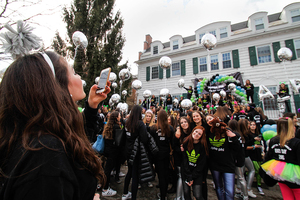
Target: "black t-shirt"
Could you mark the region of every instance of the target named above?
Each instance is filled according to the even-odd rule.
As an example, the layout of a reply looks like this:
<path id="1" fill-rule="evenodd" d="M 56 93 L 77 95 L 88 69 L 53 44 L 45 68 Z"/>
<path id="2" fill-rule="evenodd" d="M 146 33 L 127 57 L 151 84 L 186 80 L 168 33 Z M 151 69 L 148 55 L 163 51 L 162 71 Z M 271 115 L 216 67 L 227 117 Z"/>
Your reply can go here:
<path id="1" fill-rule="evenodd" d="M 37 138 L 33 140 L 32 147 L 40 147 L 41 149 L 34 151 L 27 151 L 19 145 L 14 150 L 8 159 L 8 163 L 2 168 L 5 174 L 9 175 L 11 178 L 6 179 L 3 187 L 0 193 L 0 200 L 42 200 L 48 200 L 93 200 L 96 188 L 97 182 L 96 178 L 90 172 L 85 169 L 70 157 L 66 153 L 62 144 L 57 138 L 50 135 L 44 135 L 40 137 L 40 144 L 37 139 Z"/>
<path id="2" fill-rule="evenodd" d="M 209 166 L 211 170 L 213 170 L 225 173 L 234 173 L 235 171 L 235 160 L 233 152 L 236 151 L 240 150 L 240 144 L 238 140 L 237 136 L 230 138 L 226 136 L 225 137 L 218 140 L 215 139 L 215 134 L 210 132 L 207 135 L 208 139 L 209 153 Z"/>

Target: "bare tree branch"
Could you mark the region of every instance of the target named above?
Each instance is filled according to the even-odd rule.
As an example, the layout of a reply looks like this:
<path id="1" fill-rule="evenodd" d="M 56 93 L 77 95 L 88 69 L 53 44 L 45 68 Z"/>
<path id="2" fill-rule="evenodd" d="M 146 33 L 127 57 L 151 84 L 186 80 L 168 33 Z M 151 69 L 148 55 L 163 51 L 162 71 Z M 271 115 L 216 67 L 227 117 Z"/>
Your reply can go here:
<path id="1" fill-rule="evenodd" d="M 7 7 L 9 3 L 9 0 L 6 0 L 5 5 L 0 15 L 1 18 L 2 16 L 6 11 Z"/>

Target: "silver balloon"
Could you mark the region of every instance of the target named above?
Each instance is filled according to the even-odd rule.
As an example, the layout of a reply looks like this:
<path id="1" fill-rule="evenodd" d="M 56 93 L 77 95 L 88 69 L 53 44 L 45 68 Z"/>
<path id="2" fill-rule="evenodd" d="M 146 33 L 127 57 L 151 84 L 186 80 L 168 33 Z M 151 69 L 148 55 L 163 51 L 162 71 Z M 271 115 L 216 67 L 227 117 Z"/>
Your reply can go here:
<path id="1" fill-rule="evenodd" d="M 109 106 L 112 107 L 114 106 L 114 104 L 110 98 L 109 102 Z"/>
<path id="2" fill-rule="evenodd" d="M 114 103 L 118 103 L 120 100 L 120 95 L 118 94 L 113 94 L 111 97 L 112 102 Z"/>
<path id="3" fill-rule="evenodd" d="M 225 97 L 226 97 L 226 92 L 223 90 L 220 91 L 220 96 Z"/>
<path id="4" fill-rule="evenodd" d="M 119 76 L 120 80 L 128 80 L 130 77 L 131 76 L 129 70 L 126 68 L 122 69 L 119 73 Z"/>
<path id="5" fill-rule="evenodd" d="M 110 83 L 111 82 L 115 82 L 117 79 L 117 77 L 115 73 L 113 72 L 111 72 L 109 78 Z"/>
<path id="6" fill-rule="evenodd" d="M 161 99 L 164 103 L 166 101 L 166 97 L 162 96 Z"/>
<path id="7" fill-rule="evenodd" d="M 286 60 L 291 60 L 291 59 L 293 55 L 292 51 L 288 48 L 287 47 L 283 47 L 279 49 L 277 53 L 278 57 L 281 61 Z"/>
<path id="8" fill-rule="evenodd" d="M 217 43 L 217 39 L 216 38 L 213 34 L 208 33 L 204 35 L 201 39 L 201 43 L 207 50 L 211 50 L 216 47 Z"/>
<path id="9" fill-rule="evenodd" d="M 184 99 L 181 103 L 181 107 L 185 110 L 187 110 L 191 108 L 192 106 L 192 101 L 188 99 Z"/>
<path id="10" fill-rule="evenodd" d="M 173 105 L 176 107 L 177 107 L 179 103 L 178 99 L 174 99 L 173 101 Z"/>
<path id="11" fill-rule="evenodd" d="M 118 103 L 116 108 L 122 109 L 121 108 L 121 107 L 123 103 L 119 102 L 121 103 Z"/>
<path id="12" fill-rule="evenodd" d="M 118 84 L 115 82 L 113 82 L 111 86 L 113 87 L 111 88 L 115 88 L 113 89 L 117 88 Z"/>
<path id="13" fill-rule="evenodd" d="M 166 96 L 170 93 L 168 89 L 164 88 L 160 90 L 160 96 Z"/>
<path id="14" fill-rule="evenodd" d="M 132 88 L 136 90 L 138 90 L 142 88 L 142 82 L 140 80 L 136 80 L 132 82 Z"/>
<path id="15" fill-rule="evenodd" d="M 185 84 L 184 79 L 179 79 L 178 84 L 179 89 L 180 88 L 184 87 Z"/>
<path id="16" fill-rule="evenodd" d="M 149 98 L 151 95 L 152 94 L 150 90 L 145 90 L 143 93 L 143 97 L 145 98 Z"/>
<path id="17" fill-rule="evenodd" d="M 214 93 L 216 94 L 213 94 L 213 100 L 215 101 L 219 101 L 220 99 L 220 95 L 218 93 Z"/>
<path id="18" fill-rule="evenodd" d="M 86 81 L 84 80 L 82 80 L 82 84 L 84 88 L 86 85 Z"/>
<path id="19" fill-rule="evenodd" d="M 230 83 L 228 86 L 228 89 L 232 91 L 236 88 L 236 85 L 234 83 Z"/>
<path id="20" fill-rule="evenodd" d="M 81 47 L 85 49 L 87 47 L 88 43 L 87 37 L 81 32 L 79 31 L 75 31 L 77 32 L 74 32 L 72 36 L 72 40 L 75 46 L 78 47 L 80 46 Z"/>
<path id="21" fill-rule="evenodd" d="M 163 69 L 169 69 L 171 67 L 172 63 L 171 59 L 169 57 L 165 56 L 164 56 L 160 58 L 159 62 L 159 66 Z"/>
<path id="22" fill-rule="evenodd" d="M 100 77 L 96 77 L 95 80 L 95 84 L 99 84 L 98 83 L 100 79 Z"/>
<path id="23" fill-rule="evenodd" d="M 120 110 L 125 113 L 129 112 L 128 111 L 128 104 L 127 103 L 123 103 L 121 106 Z"/>
<path id="24" fill-rule="evenodd" d="M 125 90 L 123 90 L 122 93 L 123 96 L 126 96 L 127 95 L 127 91 Z"/>

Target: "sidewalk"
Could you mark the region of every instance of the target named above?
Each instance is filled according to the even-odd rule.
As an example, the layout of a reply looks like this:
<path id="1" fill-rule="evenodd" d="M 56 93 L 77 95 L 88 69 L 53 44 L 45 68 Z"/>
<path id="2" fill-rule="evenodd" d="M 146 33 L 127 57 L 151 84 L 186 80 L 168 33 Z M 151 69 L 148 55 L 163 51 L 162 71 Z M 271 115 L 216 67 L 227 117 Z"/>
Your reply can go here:
<path id="1" fill-rule="evenodd" d="M 262 187 L 265 194 L 264 196 L 260 195 L 255 187 L 251 187 L 253 191 L 257 196 L 256 200 L 281 200 L 283 199 L 278 185 L 269 188 L 264 184 L 262 184 Z M 142 188 L 138 190 L 137 199 L 140 200 L 156 200 L 157 198 L 157 193 L 159 193 L 159 188 L 154 187 L 158 184 L 158 180 L 156 175 L 156 179 L 151 183 L 155 186 L 152 188 L 148 188 L 147 184 L 142 184 Z M 112 197 L 101 197 L 101 200 L 110 200 L 121 199 L 123 192 L 124 181 L 125 177 L 120 177 L 121 182 L 122 183 L 118 184 L 114 181 L 114 178 L 111 178 L 111 188 L 117 191 L 117 195 L 116 195 Z M 217 200 L 217 197 L 214 189 L 212 183 L 212 178 L 210 174 L 209 174 L 207 179 L 208 187 L 208 200 Z M 168 194 L 168 198 L 169 200 L 173 200 L 176 196 L 176 194 Z M 127 170 L 127 166 L 122 166 L 121 171 L 126 174 Z M 131 184 L 129 187 L 129 192 L 131 189 Z M 254 181 L 253 185 L 255 186 L 256 182 Z M 98 191 L 100 194 L 101 195 L 101 191 Z M 255 198 L 250 198 L 253 199 Z"/>

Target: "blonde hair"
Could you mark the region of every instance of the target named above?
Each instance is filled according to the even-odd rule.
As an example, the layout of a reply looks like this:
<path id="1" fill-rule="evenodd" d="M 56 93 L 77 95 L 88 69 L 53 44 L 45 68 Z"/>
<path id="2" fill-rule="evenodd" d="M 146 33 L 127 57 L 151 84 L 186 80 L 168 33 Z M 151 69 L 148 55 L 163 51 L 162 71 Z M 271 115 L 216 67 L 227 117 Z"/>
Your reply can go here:
<path id="1" fill-rule="evenodd" d="M 143 120 L 144 124 L 148 123 L 146 121 L 146 116 L 147 114 L 151 114 L 151 119 L 150 120 L 149 127 L 155 124 L 154 121 L 155 117 L 153 116 L 155 116 L 152 111 L 148 109 L 145 114 L 145 116 Z"/>
<path id="2" fill-rule="evenodd" d="M 293 121 L 290 118 L 286 117 L 287 118 L 282 118 L 277 121 L 277 134 L 280 138 L 280 146 L 283 147 L 286 143 L 289 140 L 295 137 L 295 133 Z"/>

